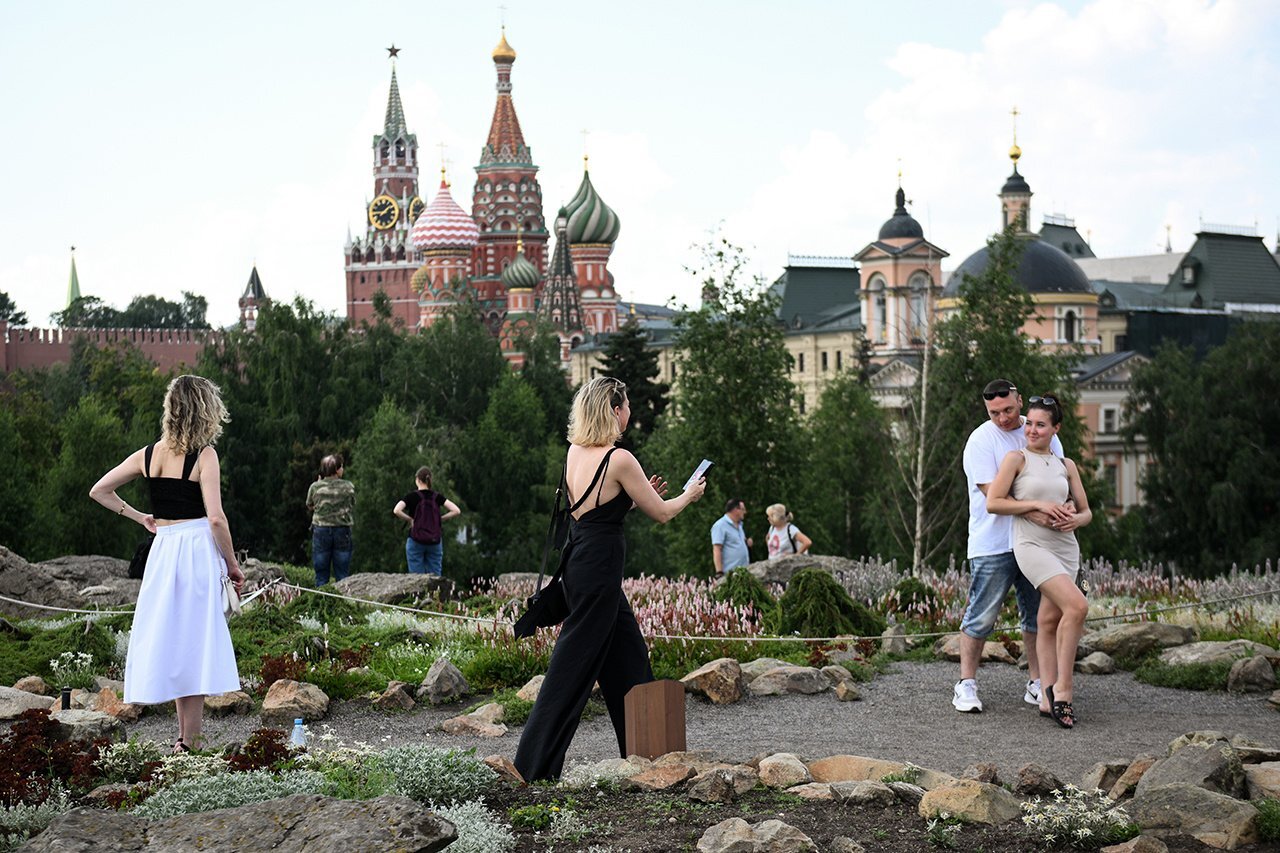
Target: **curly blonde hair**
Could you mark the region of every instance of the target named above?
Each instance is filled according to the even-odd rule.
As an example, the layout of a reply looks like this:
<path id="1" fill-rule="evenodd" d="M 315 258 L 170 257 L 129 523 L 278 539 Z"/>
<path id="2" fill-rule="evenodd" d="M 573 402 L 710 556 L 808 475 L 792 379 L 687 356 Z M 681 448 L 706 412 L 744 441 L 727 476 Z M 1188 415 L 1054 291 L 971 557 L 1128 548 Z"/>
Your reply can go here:
<path id="1" fill-rule="evenodd" d="M 622 430 L 612 408 L 624 405 L 627 398 L 625 384 L 616 378 L 600 376 L 585 383 L 575 394 L 568 424 L 568 440 L 573 444 L 590 447 L 612 446 L 622 435 Z"/>
<path id="2" fill-rule="evenodd" d="M 183 455 L 200 450 L 215 443 L 222 433 L 223 425 L 231 420 L 222 399 L 218 386 L 206 378 L 194 375 L 181 375 L 170 381 L 164 401 L 161 425 L 161 441 L 176 454 Z"/>

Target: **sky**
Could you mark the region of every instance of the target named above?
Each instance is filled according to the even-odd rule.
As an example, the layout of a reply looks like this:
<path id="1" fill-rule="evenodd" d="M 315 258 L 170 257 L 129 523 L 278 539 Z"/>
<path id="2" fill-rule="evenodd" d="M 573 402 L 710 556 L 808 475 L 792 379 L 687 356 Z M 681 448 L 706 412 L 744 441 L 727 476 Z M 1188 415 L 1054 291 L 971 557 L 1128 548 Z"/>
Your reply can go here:
<path id="1" fill-rule="evenodd" d="M 1280 223 L 1280 51 L 1280 5 L 1266 0 L 1159 0 L 900 2 L 718 0 L 630 3 L 506 0 L 506 7 L 451 3 L 222 2 L 7 3 L 0 60 L 0 286 L 37 327 L 65 305 L 72 244 L 83 292 L 122 309 L 137 294 L 178 299 L 185 289 L 208 298 L 210 322 L 229 325 L 253 265 L 272 299 L 306 298 L 324 310 L 345 313 L 342 248 L 349 228 L 360 233 L 373 190 L 371 141 L 383 125 L 391 68 L 385 47 L 400 47 L 396 68 L 408 125 L 419 141 L 424 199 L 435 196 L 442 143 L 456 200 L 468 208 L 476 163 L 492 117 L 496 80 L 491 55 L 502 25 L 518 56 L 512 74 L 514 102 L 535 161 L 549 216 L 577 190 L 585 147 L 594 186 L 622 221 L 610 266 L 622 299 L 644 302 L 697 302 L 697 248 L 715 232 L 746 248 L 756 274 L 771 282 L 794 254 L 852 257 L 892 213 L 898 173 L 927 239 L 951 253 L 943 269 L 953 269 L 1000 225 L 997 193 L 1009 173 L 1015 105 L 1021 171 L 1033 189 L 1033 224 L 1049 213 L 1071 215 L 1101 257 L 1149 254 L 1163 249 L 1168 225 L 1175 250 L 1188 249 L 1202 223 L 1256 226 L 1272 249 Z"/>

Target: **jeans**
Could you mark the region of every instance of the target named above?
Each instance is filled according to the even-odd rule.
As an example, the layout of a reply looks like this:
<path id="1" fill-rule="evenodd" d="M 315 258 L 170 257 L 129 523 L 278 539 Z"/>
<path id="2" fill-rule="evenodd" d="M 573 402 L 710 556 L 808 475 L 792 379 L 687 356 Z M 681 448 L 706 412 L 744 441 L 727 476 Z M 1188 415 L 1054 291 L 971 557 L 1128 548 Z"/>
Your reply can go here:
<path id="1" fill-rule="evenodd" d="M 350 526 L 313 526 L 312 533 L 313 566 L 315 571 L 315 583 L 317 587 L 327 584 L 330 579 L 330 568 L 332 568 L 332 579 L 336 582 L 348 577 L 353 547 Z"/>
<path id="2" fill-rule="evenodd" d="M 409 573 L 442 575 L 442 564 L 443 546 L 441 542 L 433 544 L 423 544 L 410 537 L 406 539 L 405 549 Z"/>
<path id="3" fill-rule="evenodd" d="M 973 639 L 984 639 L 992 633 L 1006 597 L 1011 587 L 1015 588 L 1022 630 L 1029 633 L 1036 633 L 1040 594 L 1019 570 L 1014 554 L 1010 552 L 970 558 L 971 580 L 968 603 L 961 626 L 961 631 Z"/>

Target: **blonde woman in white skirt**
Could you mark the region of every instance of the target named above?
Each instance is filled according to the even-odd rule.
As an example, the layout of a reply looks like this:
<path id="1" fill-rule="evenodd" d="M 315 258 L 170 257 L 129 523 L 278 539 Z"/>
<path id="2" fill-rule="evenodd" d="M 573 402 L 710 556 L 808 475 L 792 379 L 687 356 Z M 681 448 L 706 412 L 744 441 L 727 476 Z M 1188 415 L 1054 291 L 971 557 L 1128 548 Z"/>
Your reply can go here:
<path id="1" fill-rule="evenodd" d="M 90 497 L 113 512 L 139 524 L 156 535 L 148 557 L 135 611 L 126 663 L 124 701 L 143 705 L 175 701 L 179 728 L 174 753 L 200 747 L 204 696 L 238 690 L 240 686 L 231 640 L 222 605 L 222 576 L 230 576 L 238 591 L 244 584 L 221 500 L 219 459 L 213 446 L 229 418 L 217 386 L 200 376 L 182 375 L 171 381 L 164 399 L 161 441 L 136 451 L 100 479 L 90 491 Z M 153 513 L 146 514 L 124 502 L 115 491 L 140 476 L 147 480 Z"/>

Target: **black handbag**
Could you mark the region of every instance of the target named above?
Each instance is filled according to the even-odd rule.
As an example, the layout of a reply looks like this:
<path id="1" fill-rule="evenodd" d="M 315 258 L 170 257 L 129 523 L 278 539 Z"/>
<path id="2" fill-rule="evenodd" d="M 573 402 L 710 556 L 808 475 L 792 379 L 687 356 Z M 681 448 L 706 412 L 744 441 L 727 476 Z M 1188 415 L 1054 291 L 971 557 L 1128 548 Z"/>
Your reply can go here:
<path id="1" fill-rule="evenodd" d="M 568 530 L 569 514 L 567 509 L 562 510 L 562 501 L 565 489 L 565 470 L 562 470 L 562 476 L 556 492 L 556 500 L 547 531 L 537 585 L 533 594 L 527 598 L 525 611 L 514 624 L 513 633 L 516 638 L 532 637 L 538 627 L 550 627 L 560 624 L 568 616 L 569 608 L 562 583 L 562 575 L 567 561 L 569 549 L 563 545 Z M 548 556 L 553 547 L 561 551 L 559 563 L 555 572 L 544 587 L 543 582 Z"/>
<path id="2" fill-rule="evenodd" d="M 132 579 L 142 580 L 150 550 L 155 538 L 155 534 L 149 532 L 137 547 L 129 565 L 127 576 Z"/>

